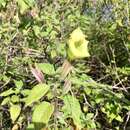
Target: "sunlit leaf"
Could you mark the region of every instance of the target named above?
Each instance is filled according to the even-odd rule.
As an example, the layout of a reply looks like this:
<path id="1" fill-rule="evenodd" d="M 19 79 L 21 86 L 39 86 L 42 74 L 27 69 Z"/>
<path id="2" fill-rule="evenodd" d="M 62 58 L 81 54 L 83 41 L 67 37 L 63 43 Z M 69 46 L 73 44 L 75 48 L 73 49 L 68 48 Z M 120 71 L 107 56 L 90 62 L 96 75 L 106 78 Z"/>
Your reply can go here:
<path id="1" fill-rule="evenodd" d="M 31 90 L 29 89 L 25 89 L 21 91 L 21 94 L 25 95 L 23 96 L 28 96 L 29 95 Z"/>
<path id="2" fill-rule="evenodd" d="M 11 130 L 19 130 L 19 125 L 17 124 L 15 124 Z"/>
<path id="3" fill-rule="evenodd" d="M 37 69 L 38 67 L 41 71 L 42 69 L 42 72 L 46 74 L 51 75 L 55 74 L 55 70 L 53 65 L 49 63 L 40 63 L 38 64 L 37 65 Z"/>
<path id="4" fill-rule="evenodd" d="M 20 81 L 14 80 L 14 82 L 17 88 L 21 89 L 23 85 L 23 83 L 20 79 Z"/>
<path id="5" fill-rule="evenodd" d="M 24 0 L 26 4 L 27 3 L 30 7 L 33 7 L 36 2 L 36 0 Z"/>
<path id="6" fill-rule="evenodd" d="M 40 123 L 47 124 L 54 110 L 54 106 L 51 104 L 47 102 L 43 102 L 39 105 L 35 107 L 37 108 L 35 108 L 32 116 L 32 121 L 35 123 Z"/>
<path id="7" fill-rule="evenodd" d="M 73 119 L 74 123 L 77 127 L 77 128 L 81 129 L 82 127 L 81 119 L 82 113 L 79 102 L 75 97 L 70 95 L 67 95 L 63 97 L 64 102 L 64 106 L 63 106 L 62 110 L 66 116 L 67 119 L 69 117 Z"/>
<path id="8" fill-rule="evenodd" d="M 13 122 L 17 119 L 20 113 L 21 109 L 22 108 L 18 105 L 12 105 L 10 108 L 10 115 Z"/>
<path id="9" fill-rule="evenodd" d="M 35 129 L 34 124 L 33 125 L 32 123 L 28 125 L 26 129 L 27 130 L 34 130 Z"/>
<path id="10" fill-rule="evenodd" d="M 87 120 L 91 120 L 93 118 L 94 114 L 92 113 L 87 113 Z"/>
<path id="11" fill-rule="evenodd" d="M 121 19 L 117 19 L 116 21 L 118 25 L 122 27 L 123 26 L 122 21 Z"/>
<path id="12" fill-rule="evenodd" d="M 0 0 L 0 8 L 1 6 L 5 7 L 6 3 L 6 0 Z"/>
<path id="13" fill-rule="evenodd" d="M 13 91 L 12 88 L 8 90 L 7 90 L 0 94 L 0 96 L 7 96 L 15 93 L 14 89 Z"/>
<path id="14" fill-rule="evenodd" d="M 21 14 L 23 14 L 29 7 L 25 2 L 24 0 L 17 0 L 18 4 L 19 5 Z"/>
<path id="15" fill-rule="evenodd" d="M 28 7 L 33 7 L 34 3 L 35 5 L 35 0 L 17 0 L 17 2 L 20 8 L 20 13 L 22 14 L 28 9 L 30 8 Z"/>
<path id="16" fill-rule="evenodd" d="M 35 25 L 33 27 L 34 32 L 36 36 L 39 36 L 40 32 L 40 30 L 41 30 L 39 26 Z"/>
<path id="17" fill-rule="evenodd" d="M 34 86 L 30 92 L 30 93 L 26 99 L 25 101 L 26 105 L 27 106 L 32 104 L 32 103 L 37 101 L 45 95 L 48 91 L 50 87 L 48 85 L 44 84 L 39 84 L 35 86 Z"/>
<path id="18" fill-rule="evenodd" d="M 11 98 L 11 101 L 14 103 L 19 102 L 19 97 L 17 95 L 13 95 Z"/>
<path id="19" fill-rule="evenodd" d="M 10 97 L 5 97 L 7 98 L 4 98 L 1 104 L 1 105 L 5 105 L 6 104 L 10 101 Z"/>
<path id="20" fill-rule="evenodd" d="M 123 122 L 123 120 L 121 116 L 119 114 L 115 119 L 118 121 Z"/>

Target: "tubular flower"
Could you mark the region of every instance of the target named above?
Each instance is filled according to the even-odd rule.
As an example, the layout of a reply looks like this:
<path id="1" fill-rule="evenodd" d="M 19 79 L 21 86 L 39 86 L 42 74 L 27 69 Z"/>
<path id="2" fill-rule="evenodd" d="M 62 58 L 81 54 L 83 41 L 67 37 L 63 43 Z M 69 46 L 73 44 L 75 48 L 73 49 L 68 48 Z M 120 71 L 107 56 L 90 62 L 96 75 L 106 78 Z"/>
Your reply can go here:
<path id="1" fill-rule="evenodd" d="M 88 42 L 90 42 L 85 39 L 85 35 L 83 33 L 80 29 L 81 28 L 78 28 L 76 29 L 70 34 L 70 38 L 68 42 L 68 55 L 71 60 L 79 58 L 89 57 L 90 55 L 88 51 Z"/>

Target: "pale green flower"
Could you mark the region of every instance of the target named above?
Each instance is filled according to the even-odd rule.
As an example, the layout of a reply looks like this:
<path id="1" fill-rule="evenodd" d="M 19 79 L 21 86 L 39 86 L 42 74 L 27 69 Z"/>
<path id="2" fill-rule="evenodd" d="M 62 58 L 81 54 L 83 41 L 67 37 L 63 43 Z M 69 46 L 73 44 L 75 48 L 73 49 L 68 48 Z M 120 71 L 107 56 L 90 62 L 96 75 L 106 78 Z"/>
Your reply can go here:
<path id="1" fill-rule="evenodd" d="M 81 28 L 78 28 L 76 29 L 70 34 L 70 38 L 68 42 L 68 55 L 71 60 L 74 59 L 88 57 L 90 56 L 88 49 L 88 42 L 90 42 L 85 39 L 85 35 L 83 33 L 80 29 Z"/>

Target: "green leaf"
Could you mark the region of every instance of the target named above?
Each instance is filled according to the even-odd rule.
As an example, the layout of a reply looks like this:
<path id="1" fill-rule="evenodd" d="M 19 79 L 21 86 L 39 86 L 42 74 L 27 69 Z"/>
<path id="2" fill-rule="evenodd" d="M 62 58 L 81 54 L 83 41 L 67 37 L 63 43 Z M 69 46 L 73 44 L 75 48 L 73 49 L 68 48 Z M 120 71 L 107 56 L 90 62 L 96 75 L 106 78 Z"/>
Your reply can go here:
<path id="1" fill-rule="evenodd" d="M 20 13 L 22 14 L 28 9 L 30 8 L 28 7 L 33 7 L 35 3 L 35 0 L 17 0 L 18 5 L 20 8 Z"/>
<path id="2" fill-rule="evenodd" d="M 8 90 L 7 90 L 0 94 L 0 96 L 5 96 L 3 97 L 8 96 L 15 93 L 14 89 L 13 91 L 12 88 Z"/>
<path id="3" fill-rule="evenodd" d="M 119 73 L 124 73 L 122 74 L 129 75 L 130 73 L 130 67 L 121 67 L 123 68 L 118 67 L 116 68 Z"/>
<path id="4" fill-rule="evenodd" d="M 20 13 L 23 14 L 29 7 L 27 4 L 27 2 L 26 4 L 24 0 L 17 0 L 18 4 L 20 8 Z"/>
<path id="5" fill-rule="evenodd" d="M 87 120 L 91 120 L 93 118 L 94 114 L 92 113 L 87 113 Z"/>
<path id="6" fill-rule="evenodd" d="M 35 108 L 32 116 L 32 121 L 35 123 L 40 123 L 47 124 L 51 116 L 54 111 L 54 106 L 51 104 L 47 102 L 43 102 L 39 105 L 35 107 L 37 108 Z"/>
<path id="7" fill-rule="evenodd" d="M 92 120 L 91 120 L 88 125 L 88 128 L 93 129 L 97 128 L 96 127 L 96 125 L 94 121 Z"/>
<path id="8" fill-rule="evenodd" d="M 11 98 L 11 101 L 14 103 L 19 102 L 19 97 L 17 95 L 13 95 Z"/>
<path id="9" fill-rule="evenodd" d="M 20 80 L 21 81 L 14 80 L 14 82 L 17 88 L 20 89 L 22 88 L 23 84 L 24 83 Z"/>
<path id="10" fill-rule="evenodd" d="M 55 70 L 53 65 L 49 63 L 41 63 L 37 64 L 37 66 L 41 71 L 42 69 L 42 72 L 46 74 L 51 75 L 55 74 Z"/>
<path id="11" fill-rule="evenodd" d="M 33 125 L 32 123 L 28 125 L 26 129 L 27 130 L 35 130 L 34 123 Z"/>
<path id="12" fill-rule="evenodd" d="M 0 0 L 0 8 L 1 6 L 5 7 L 6 3 L 6 0 Z"/>
<path id="13" fill-rule="evenodd" d="M 31 92 L 30 90 L 30 93 L 26 99 L 25 104 L 26 102 L 26 106 L 33 104 L 32 103 L 37 101 L 47 93 L 49 89 L 49 86 L 45 84 L 39 84 L 32 88 Z"/>
<path id="14" fill-rule="evenodd" d="M 75 97 L 70 95 L 67 95 L 63 97 L 64 103 L 65 104 L 62 109 L 62 110 L 64 113 L 65 116 L 66 114 L 66 118 L 69 117 L 73 119 L 74 123 L 79 129 L 82 128 L 81 119 L 82 113 L 79 102 L 78 101 Z"/>
<path id="15" fill-rule="evenodd" d="M 36 2 L 36 0 L 24 0 L 27 5 L 28 3 L 28 6 L 33 7 Z"/>
<path id="16" fill-rule="evenodd" d="M 64 43 L 60 44 L 59 43 L 56 47 L 56 52 L 57 50 L 58 54 L 65 57 L 66 55 L 66 44 Z"/>
<path id="17" fill-rule="evenodd" d="M 10 115 L 13 122 L 17 119 L 20 113 L 21 109 L 22 108 L 18 105 L 12 105 L 10 108 Z"/>
<path id="18" fill-rule="evenodd" d="M 21 91 L 21 94 L 25 95 L 23 96 L 28 96 L 29 95 L 31 90 L 29 89 L 25 89 Z"/>
<path id="19" fill-rule="evenodd" d="M 10 97 L 8 97 L 4 99 L 3 100 L 1 104 L 1 105 L 5 105 L 6 104 L 10 101 Z"/>
<path id="20" fill-rule="evenodd" d="M 42 32 L 40 32 L 40 27 L 36 25 L 34 25 L 33 28 L 34 32 L 36 36 L 40 36 L 38 35 Z"/>
<path id="21" fill-rule="evenodd" d="M 114 113 L 110 113 L 108 112 L 106 113 L 109 118 L 110 116 L 111 121 L 112 120 L 116 118 L 116 114 Z"/>
<path id="22" fill-rule="evenodd" d="M 118 121 L 123 122 L 123 120 L 121 116 L 119 114 L 115 119 Z"/>

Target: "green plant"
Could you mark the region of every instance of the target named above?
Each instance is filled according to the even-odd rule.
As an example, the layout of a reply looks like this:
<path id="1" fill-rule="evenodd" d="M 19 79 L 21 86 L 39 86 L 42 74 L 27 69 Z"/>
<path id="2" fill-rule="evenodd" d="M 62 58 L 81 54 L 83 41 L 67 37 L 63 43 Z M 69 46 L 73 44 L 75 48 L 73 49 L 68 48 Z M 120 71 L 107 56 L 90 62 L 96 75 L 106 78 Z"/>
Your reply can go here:
<path id="1" fill-rule="evenodd" d="M 129 12 L 129 1 L 112 0 L 110 1 L 106 0 L 90 1 L 83 0 L 77 1 L 55 0 L 10 0 L 0 0 L 0 105 L 0 124 L 3 129 L 13 129 L 42 130 L 40 129 L 56 130 L 60 129 L 67 130 L 73 129 L 78 130 L 84 129 L 91 130 L 111 129 L 115 130 L 125 130 L 129 125 L 129 112 L 130 108 L 129 97 L 129 87 L 130 83 L 129 74 L 129 39 Z"/>

